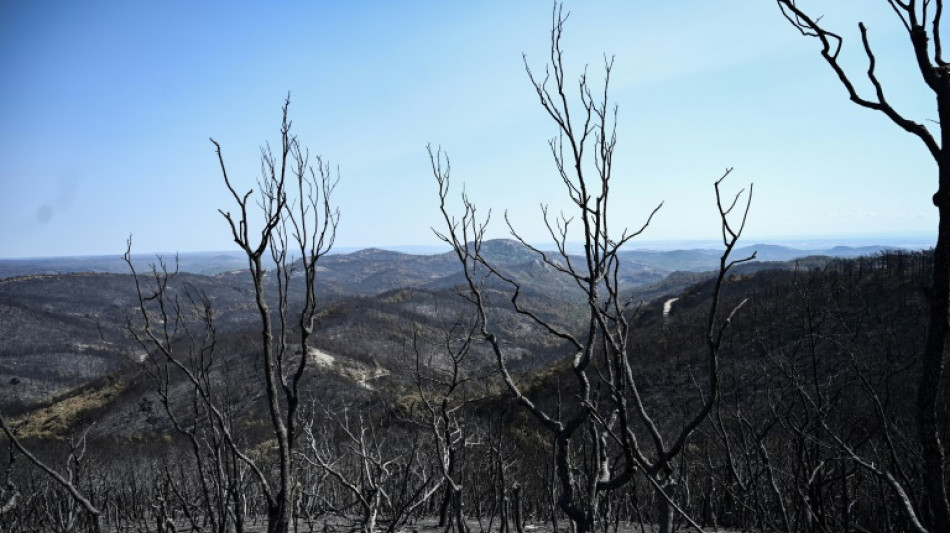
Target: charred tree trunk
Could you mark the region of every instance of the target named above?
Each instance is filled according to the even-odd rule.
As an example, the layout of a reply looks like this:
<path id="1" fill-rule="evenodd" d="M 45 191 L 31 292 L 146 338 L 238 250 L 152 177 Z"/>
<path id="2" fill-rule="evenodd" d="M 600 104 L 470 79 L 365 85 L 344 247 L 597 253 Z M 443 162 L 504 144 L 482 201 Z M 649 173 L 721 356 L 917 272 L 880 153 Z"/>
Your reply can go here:
<path id="1" fill-rule="evenodd" d="M 918 387 L 917 412 L 918 437 L 921 445 L 924 483 L 934 521 L 935 531 L 950 532 L 950 502 L 947 491 L 945 450 L 940 438 L 941 429 L 938 423 L 937 402 L 944 370 L 947 339 L 950 328 L 950 151 L 945 147 L 950 147 L 950 127 L 944 128 L 943 151 L 940 158 L 940 186 L 932 201 L 939 211 L 938 236 L 934 252 L 934 261 L 928 330 L 922 361 L 920 382 Z M 941 100 L 941 119 L 950 125 L 950 86 Z"/>
<path id="2" fill-rule="evenodd" d="M 924 124 L 903 116 L 886 98 L 883 86 L 876 73 L 876 59 L 864 23 L 858 23 L 862 44 L 867 60 L 866 78 L 874 89 L 870 97 L 862 96 L 839 61 L 844 38 L 823 26 L 820 18 L 813 18 L 796 5 L 795 0 L 777 0 L 782 13 L 794 27 L 804 35 L 818 39 L 822 45 L 821 54 L 847 91 L 850 100 L 858 105 L 885 114 L 898 128 L 921 139 L 938 166 L 938 188 L 932 199 L 939 215 L 937 242 L 935 246 L 926 343 L 920 357 L 921 364 L 916 403 L 917 436 L 921 454 L 920 462 L 927 504 L 921 507 L 907 499 L 906 490 L 889 472 L 867 463 L 865 467 L 888 480 L 897 497 L 903 501 L 905 516 L 916 530 L 925 531 L 928 525 L 921 517 L 928 508 L 933 521 L 930 525 L 935 532 L 950 532 L 950 502 L 948 498 L 946 472 L 946 451 L 940 439 L 941 428 L 936 409 L 940 385 L 945 368 L 945 354 L 950 321 L 950 70 L 942 55 L 941 21 L 943 13 L 943 1 L 934 2 L 910 0 L 906 2 L 887 0 L 907 33 L 912 46 L 914 63 L 918 68 L 923 82 L 936 98 L 939 133 L 938 140 Z"/>

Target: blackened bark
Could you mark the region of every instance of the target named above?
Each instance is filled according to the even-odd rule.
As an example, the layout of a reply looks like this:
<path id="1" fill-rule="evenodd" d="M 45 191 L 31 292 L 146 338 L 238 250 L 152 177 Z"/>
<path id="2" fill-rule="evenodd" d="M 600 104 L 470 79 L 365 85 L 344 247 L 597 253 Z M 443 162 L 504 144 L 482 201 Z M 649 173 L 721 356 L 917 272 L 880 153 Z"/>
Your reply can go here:
<path id="1" fill-rule="evenodd" d="M 940 162 L 940 187 L 933 200 L 939 212 L 938 236 L 934 254 L 933 284 L 930 305 L 930 312 L 927 337 L 923 355 L 917 401 L 917 414 L 918 436 L 921 446 L 923 465 L 923 476 L 930 507 L 933 515 L 935 531 L 950 532 L 950 504 L 947 493 L 945 467 L 945 452 L 940 439 L 936 405 L 940 385 L 945 365 L 945 349 L 950 328 L 950 159 L 944 147 Z M 943 147 L 947 146 L 950 127 L 944 134 Z M 950 105 L 945 104 L 940 106 L 948 111 L 943 114 L 950 115 Z M 950 103 L 950 91 L 941 99 Z"/>
<path id="2" fill-rule="evenodd" d="M 933 7 L 929 1 L 888 2 L 908 33 L 917 65 L 923 81 L 936 97 L 940 137 L 939 142 L 924 125 L 904 117 L 885 98 L 884 89 L 875 72 L 876 60 L 869 40 L 867 27 L 859 22 L 862 43 L 868 62 L 867 78 L 875 90 L 870 100 L 860 95 L 838 59 L 843 38 L 820 25 L 820 18 L 811 18 L 798 7 L 794 0 L 776 0 L 784 16 L 804 35 L 819 39 L 822 44 L 822 55 L 847 90 L 851 100 L 860 106 L 883 113 L 897 126 L 922 140 L 938 166 L 938 190 L 932 199 L 939 212 L 938 233 L 934 256 L 927 337 L 922 355 L 916 403 L 917 435 L 921 450 L 921 467 L 927 503 L 933 519 L 932 530 L 944 533 L 950 533 L 950 501 L 947 494 L 946 453 L 941 441 L 936 406 L 945 365 L 945 352 L 950 323 L 950 151 L 950 71 L 942 56 L 940 24 L 943 12 L 943 2 L 938 0 Z M 910 504 L 907 517 L 922 529 Z M 888 472 L 878 471 L 891 483 L 893 479 Z M 903 497 L 904 489 L 897 485 L 898 497 Z"/>

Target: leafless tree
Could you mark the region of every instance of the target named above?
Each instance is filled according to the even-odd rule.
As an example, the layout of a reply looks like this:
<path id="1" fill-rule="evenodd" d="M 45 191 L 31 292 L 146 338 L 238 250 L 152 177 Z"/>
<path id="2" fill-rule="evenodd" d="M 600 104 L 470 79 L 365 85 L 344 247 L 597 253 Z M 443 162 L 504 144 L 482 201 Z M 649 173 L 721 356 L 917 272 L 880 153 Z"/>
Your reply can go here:
<path id="1" fill-rule="evenodd" d="M 721 198 L 719 186 L 729 171 L 715 185 L 724 249 L 705 328 L 706 382 L 700 407 L 668 436 L 663 434 L 668 423 L 658 424 L 649 413 L 640 394 L 634 358 L 629 349 L 635 305 L 623 298 L 618 273 L 621 249 L 648 227 L 659 205 L 636 231 L 614 229 L 609 203 L 616 135 L 616 108 L 608 104 L 608 90 L 613 61 L 606 58 L 603 89 L 592 88 L 585 71 L 578 81 L 579 109 L 570 104 L 561 43 L 566 16 L 556 4 L 552 18 L 550 61 L 541 79 L 525 63 L 527 74 L 546 114 L 557 124 L 558 136 L 549 142 L 555 165 L 575 212 L 554 217 L 542 206 L 542 215 L 557 251 L 548 253 L 528 244 L 509 223 L 512 235 L 537 254 L 541 261 L 570 280 L 583 292 L 586 301 L 582 332 L 574 332 L 553 323 L 520 301 L 522 286 L 484 258 L 481 250 L 490 216 L 480 218 L 475 205 L 463 193 L 461 218 L 453 217 L 447 204 L 451 167 L 447 156 L 429 147 L 432 170 L 438 184 L 440 207 L 447 231 L 435 233 L 453 248 L 467 279 L 464 294 L 477 310 L 480 332 L 495 354 L 495 361 L 510 394 L 554 437 L 559 494 L 558 505 L 581 533 L 593 529 L 603 495 L 624 486 L 638 469 L 644 473 L 659 497 L 661 531 L 669 531 L 675 510 L 688 519 L 675 502 L 672 462 L 710 412 L 719 395 L 719 355 L 725 331 L 738 306 L 722 316 L 720 292 L 731 267 L 752 257 L 732 261 L 729 256 L 744 228 L 752 191 L 741 204 L 742 191 L 730 200 Z M 490 318 L 488 301 L 497 290 L 487 283 L 491 278 L 510 287 L 509 302 L 520 316 L 572 348 L 571 372 L 574 378 L 573 404 L 554 414 L 529 397 L 507 365 L 506 351 Z M 575 223 L 580 225 L 579 236 L 584 249 L 580 257 L 569 254 L 568 243 Z M 740 221 L 736 224 L 728 219 L 738 205 Z"/>
<path id="2" fill-rule="evenodd" d="M 472 377 L 465 366 L 477 334 L 476 326 L 460 319 L 440 329 L 441 339 L 425 339 L 418 330 L 413 334 L 414 380 L 420 403 L 419 425 L 430 433 L 435 445 L 436 456 L 444 484 L 445 496 L 439 512 L 440 526 L 444 526 L 446 533 L 454 529 L 458 533 L 469 533 L 463 510 L 463 485 L 460 470 L 461 456 L 471 441 L 470 429 L 464 420 L 464 408 L 476 398 L 469 391 L 471 382 L 479 377 Z M 426 348 L 430 345 L 435 345 L 434 350 Z"/>
<path id="3" fill-rule="evenodd" d="M 302 381 L 310 360 L 309 347 L 317 305 L 316 284 L 317 261 L 332 248 L 340 213 L 332 206 L 331 196 L 337 182 L 328 164 L 318 157 L 315 166 L 311 166 L 308 152 L 291 132 L 289 97 L 283 104 L 280 151 L 276 155 L 268 145 L 261 149 L 261 174 L 256 195 L 254 189 L 239 193 L 226 168 L 220 145 L 213 140 L 225 185 L 235 201 L 238 213 L 220 209 L 230 229 L 234 241 L 246 255 L 260 324 L 259 359 L 263 374 L 261 388 L 266 402 L 273 436 L 277 444 L 278 474 L 274 478 L 241 444 L 233 431 L 222 398 L 214 392 L 216 385 L 194 366 L 194 361 L 175 352 L 179 335 L 190 336 L 185 322 L 186 311 L 177 295 L 170 294 L 168 283 L 174 273 L 164 268 L 153 269 L 152 283 L 147 285 L 135 271 L 128 252 L 125 256 L 136 281 L 140 319 L 128 327 L 160 367 L 171 366 L 190 383 L 207 421 L 231 455 L 250 470 L 265 500 L 269 533 L 291 532 L 296 485 L 293 451 L 299 437 L 298 416 Z M 203 302 L 205 321 L 202 340 L 192 343 L 199 356 L 214 353 L 214 331 L 209 302 Z M 262 219 L 259 228 L 253 229 L 255 204 Z"/>
<path id="4" fill-rule="evenodd" d="M 6 514 L 14 509 L 17 505 L 20 495 L 19 490 L 12 476 L 15 459 L 14 452 L 14 447 L 11 441 L 8 447 L 8 461 L 4 473 L 3 486 L 0 490 L 0 515 Z"/>
<path id="5" fill-rule="evenodd" d="M 298 455 L 305 461 L 323 470 L 341 486 L 354 500 L 361 513 L 359 522 L 362 533 L 376 533 L 381 516 L 387 520 L 386 533 L 395 533 L 417 508 L 429 501 L 442 485 L 442 475 L 433 473 L 429 459 L 430 450 L 424 446 L 421 434 L 417 432 L 409 437 L 407 445 L 399 446 L 395 432 L 384 426 L 386 417 L 352 412 L 344 405 L 339 415 L 327 411 L 325 419 L 336 428 L 314 428 L 315 417 L 311 416 L 303 426 L 308 448 Z"/>
<path id="6" fill-rule="evenodd" d="M 227 356 L 219 353 L 214 311 L 210 299 L 186 283 L 178 284 L 177 260 L 173 269 L 160 257 L 148 275 L 139 274 L 132 263 L 130 240 L 124 258 L 135 279 L 138 298 L 139 321 L 130 316 L 126 327 L 144 352 L 141 367 L 150 379 L 164 411 L 175 430 L 187 440 L 192 460 L 188 475 L 176 476 L 165 467 L 154 506 L 157 515 L 164 516 L 175 501 L 191 523 L 210 523 L 211 532 L 242 531 L 246 496 L 244 489 L 249 467 L 241 457 L 246 446 L 235 426 L 235 394 L 230 389 L 239 378 L 227 372 Z M 191 482 L 196 480 L 201 492 L 191 495 L 189 490 Z"/>
<path id="7" fill-rule="evenodd" d="M 83 432 L 78 440 L 69 439 L 70 452 L 67 458 L 65 474 L 51 467 L 24 445 L 9 426 L 3 416 L 0 414 L 0 427 L 14 448 L 44 473 L 60 487 L 67 492 L 72 502 L 79 506 L 88 517 L 90 522 L 90 529 L 95 533 L 100 533 L 104 530 L 102 522 L 102 512 L 88 496 L 80 490 L 76 477 L 76 470 L 81 464 L 84 455 L 87 430 Z"/>
<path id="8" fill-rule="evenodd" d="M 927 337 L 921 355 L 920 381 L 917 388 L 916 409 L 917 435 L 922 453 L 922 463 L 928 503 L 933 518 L 931 527 L 936 531 L 950 531 L 950 503 L 948 499 L 946 449 L 941 441 L 942 425 L 937 413 L 937 403 L 945 367 L 947 338 L 950 331 L 950 147 L 948 141 L 950 126 L 950 67 L 943 57 L 941 29 L 943 6 L 942 0 L 886 0 L 906 31 L 912 45 L 914 62 L 917 66 L 923 82 L 936 98 L 938 132 L 936 136 L 926 125 L 906 117 L 889 102 L 876 70 L 877 64 L 867 26 L 859 22 L 861 43 L 867 59 L 866 77 L 873 88 L 873 94 L 864 96 L 855 85 L 839 59 L 845 40 L 822 23 L 821 17 L 811 15 L 794 0 L 776 0 L 782 13 L 792 25 L 804 35 L 815 38 L 821 43 L 821 55 L 845 88 L 851 101 L 860 106 L 882 113 L 901 129 L 921 140 L 938 167 L 937 191 L 932 198 L 939 214 L 938 233 L 934 256 Z M 918 529 L 927 529 L 927 525 L 919 524 Z"/>

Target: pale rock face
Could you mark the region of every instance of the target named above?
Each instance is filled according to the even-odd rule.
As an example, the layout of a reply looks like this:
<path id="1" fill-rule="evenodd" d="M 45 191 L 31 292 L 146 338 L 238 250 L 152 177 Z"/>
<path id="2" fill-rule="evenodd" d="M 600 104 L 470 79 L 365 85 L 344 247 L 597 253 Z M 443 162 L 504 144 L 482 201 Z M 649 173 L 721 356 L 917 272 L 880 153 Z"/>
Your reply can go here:
<path id="1" fill-rule="evenodd" d="M 324 367 L 331 367 L 334 365 L 335 359 L 332 355 L 317 349 L 312 348 L 309 350 L 309 354 L 315 364 Z"/>
<path id="2" fill-rule="evenodd" d="M 344 358 L 340 359 L 326 352 L 313 348 L 309 348 L 308 353 L 313 363 L 320 367 L 331 370 L 338 374 L 353 380 L 360 386 L 368 390 L 372 390 L 372 386 L 369 382 L 375 379 L 383 377 L 389 374 L 386 369 L 379 367 L 372 368 L 364 364 Z"/>
<path id="3" fill-rule="evenodd" d="M 663 315 L 664 319 L 668 318 L 671 311 L 673 304 L 680 298 L 672 298 L 663 303 Z"/>

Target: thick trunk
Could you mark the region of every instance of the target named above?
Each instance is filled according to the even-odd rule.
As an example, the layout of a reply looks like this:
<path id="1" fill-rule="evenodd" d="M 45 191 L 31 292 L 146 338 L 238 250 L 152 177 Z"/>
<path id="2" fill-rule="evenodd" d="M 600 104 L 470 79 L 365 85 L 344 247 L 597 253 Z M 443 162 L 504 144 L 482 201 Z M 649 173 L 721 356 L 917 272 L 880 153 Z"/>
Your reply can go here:
<path id="1" fill-rule="evenodd" d="M 514 495 L 513 510 L 515 527 L 517 533 L 524 533 L 523 507 L 521 489 L 520 483 L 516 482 L 513 486 L 513 497 Z"/>
<path id="2" fill-rule="evenodd" d="M 945 469 L 945 452 L 941 442 L 936 405 L 941 380 L 945 365 L 944 356 L 950 322 L 950 157 L 944 155 L 939 162 L 940 174 L 940 187 L 933 200 L 939 212 L 938 237 L 934 252 L 933 283 L 927 336 L 922 361 L 917 403 L 917 413 L 918 437 L 920 441 L 923 461 L 923 474 L 926 491 L 934 522 L 934 531 L 950 532 L 950 504 L 948 500 Z"/>
<path id="3" fill-rule="evenodd" d="M 267 533 L 291 533 L 293 530 L 293 523 L 291 510 L 291 506 L 286 504 L 287 501 L 282 494 L 279 497 L 279 502 L 278 506 L 268 510 L 268 516 Z"/>
<path id="4" fill-rule="evenodd" d="M 555 436 L 555 471 L 562 491 L 558 497 L 558 506 L 567 515 L 571 522 L 573 533 L 587 533 L 593 530 L 595 513 L 599 493 L 595 491 L 592 501 L 577 502 L 575 499 L 574 478 L 575 465 L 569 452 L 571 439 L 569 433 L 563 432 Z"/>
<path id="5" fill-rule="evenodd" d="M 364 518 L 362 528 L 362 533 L 375 533 L 378 510 L 379 497 L 377 495 L 372 502 L 374 504 L 364 510 Z"/>
<path id="6" fill-rule="evenodd" d="M 573 526 L 574 533 L 591 533 L 594 529 L 594 523 L 592 519 L 573 520 L 573 518 L 571 522 Z"/>
<path id="7" fill-rule="evenodd" d="M 457 533 L 470 533 L 464 517 L 461 490 L 454 492 L 454 516 L 456 523 L 456 529 Z"/>
<path id="8" fill-rule="evenodd" d="M 454 488 L 449 484 L 446 491 L 445 496 L 440 507 L 440 522 L 437 527 L 443 528 L 444 533 L 448 533 L 454 529 L 458 533 L 468 533 L 468 528 L 465 522 L 462 503 L 462 498 L 461 487 Z"/>
<path id="9" fill-rule="evenodd" d="M 438 512 L 439 520 L 437 525 L 441 528 L 447 528 L 444 530 L 448 531 L 451 526 L 449 514 L 449 510 L 452 502 L 454 491 L 449 487 L 445 492 Z"/>
<path id="10" fill-rule="evenodd" d="M 455 489 L 449 488 L 448 492 L 449 498 L 449 509 L 451 509 L 451 516 L 447 517 L 445 528 L 446 533 L 448 533 L 454 526 L 456 533 L 468 533 L 468 526 L 465 522 L 465 516 L 462 510 L 462 493 L 461 489 Z"/>
<path id="11" fill-rule="evenodd" d="M 673 531 L 674 509 L 669 500 L 673 498 L 673 494 L 675 487 L 674 483 L 668 480 L 662 480 L 656 490 L 657 504 L 657 513 L 658 529 L 659 533 L 670 533 Z"/>
<path id="12" fill-rule="evenodd" d="M 363 531 L 365 533 L 375 533 L 376 527 L 376 514 L 375 510 L 367 516 Z"/>
<path id="13" fill-rule="evenodd" d="M 278 446 L 280 469 L 280 484 L 274 505 L 268 511 L 268 533 L 289 533 L 292 529 L 292 460 L 289 435 L 280 404 L 280 395 L 278 388 L 281 378 L 274 350 L 274 339 L 270 311 L 264 295 L 264 272 L 260 257 L 255 257 L 252 265 L 256 294 L 257 307 L 261 318 L 261 336 L 265 384 L 271 421 Z M 293 416 L 294 412 L 287 415 Z"/>

